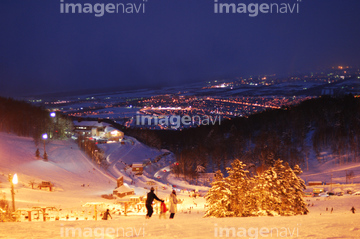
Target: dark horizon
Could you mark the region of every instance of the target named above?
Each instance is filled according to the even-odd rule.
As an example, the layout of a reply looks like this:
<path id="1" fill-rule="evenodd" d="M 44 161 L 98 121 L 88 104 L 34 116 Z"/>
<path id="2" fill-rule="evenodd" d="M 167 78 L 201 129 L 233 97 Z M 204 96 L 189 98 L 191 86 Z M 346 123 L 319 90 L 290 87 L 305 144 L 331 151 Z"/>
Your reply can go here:
<path id="1" fill-rule="evenodd" d="M 1 27 L 3 36 L 0 40 L 1 49 L 0 64 L 0 96 L 21 96 L 113 88 L 126 89 L 172 86 L 232 77 L 267 74 L 283 74 L 303 72 L 340 65 L 360 66 L 360 30 L 358 30 L 360 2 L 356 0 L 321 0 L 305 1 L 284 0 L 280 2 L 299 7 L 299 13 L 260 13 L 255 17 L 239 13 L 214 13 L 215 2 L 202 0 L 196 1 L 149 1 L 131 0 L 126 3 L 142 4 L 146 6 L 144 13 L 120 14 L 105 14 L 101 17 L 97 17 L 93 14 L 61 13 L 61 0 L 42 1 L 38 0 L 3 0 L 0 4 Z M 85 3 L 81 0 L 67 0 L 63 3 Z M 106 3 L 123 3 L 119 0 L 107 0 Z M 218 1 L 218 3 L 239 3 L 239 1 L 228 1 Z M 97 0 L 90 3 L 105 3 L 103 0 Z M 271 3 L 267 0 L 262 0 L 257 3 Z"/>

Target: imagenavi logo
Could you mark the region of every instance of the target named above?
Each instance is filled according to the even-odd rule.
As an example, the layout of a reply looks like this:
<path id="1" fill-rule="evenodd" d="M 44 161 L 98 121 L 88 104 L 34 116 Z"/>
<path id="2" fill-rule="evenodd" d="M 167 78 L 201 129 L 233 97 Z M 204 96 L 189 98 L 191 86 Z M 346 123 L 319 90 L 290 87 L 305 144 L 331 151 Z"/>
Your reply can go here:
<path id="1" fill-rule="evenodd" d="M 145 14 L 145 6 L 148 0 L 143 0 L 138 3 L 133 2 L 121 3 L 120 2 L 116 3 L 108 3 L 90 2 L 93 0 L 76 0 L 79 1 L 75 3 L 74 0 L 60 0 L 60 14 L 92 14 L 96 17 L 101 17 L 107 14 Z"/>
<path id="2" fill-rule="evenodd" d="M 231 13 L 246 14 L 250 17 L 257 17 L 260 13 L 263 14 L 296 14 L 300 13 L 300 4 L 302 0 L 294 0 L 290 3 L 240 3 L 228 2 L 232 0 L 214 0 L 214 13 L 218 14 Z"/>
<path id="3" fill-rule="evenodd" d="M 177 115 L 157 115 L 153 116 L 143 115 L 136 115 L 136 122 L 135 122 L 137 126 L 161 126 L 161 128 L 169 128 L 178 129 L 182 127 L 193 126 L 209 125 L 213 125 L 217 124 L 221 125 L 221 115 L 214 116 L 204 115 L 181 115 L 183 116 Z"/>

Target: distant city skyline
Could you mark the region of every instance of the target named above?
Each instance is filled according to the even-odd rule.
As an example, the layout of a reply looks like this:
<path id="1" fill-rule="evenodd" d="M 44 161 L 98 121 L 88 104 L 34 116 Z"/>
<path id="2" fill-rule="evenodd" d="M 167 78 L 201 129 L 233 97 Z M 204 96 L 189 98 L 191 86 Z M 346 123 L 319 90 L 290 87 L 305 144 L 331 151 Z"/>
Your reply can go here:
<path id="1" fill-rule="evenodd" d="M 95 16 L 96 7 L 100 12 L 102 1 L 91 1 L 93 14 L 86 14 L 86 8 L 76 9 L 83 12 L 65 13 L 67 3 L 85 3 L 78 0 L 67 1 L 53 0 L 46 1 L 38 0 L 3 0 L 0 4 L 0 25 L 3 36 L 0 40 L 1 51 L 0 60 L 0 96 L 18 96 L 89 90 L 95 91 L 114 88 L 118 89 L 153 88 L 242 76 L 268 74 L 282 74 L 302 72 L 341 65 L 360 66 L 360 31 L 358 27 L 360 4 L 359 0 L 349 0 L 345 2 L 340 0 L 284 0 L 278 5 L 287 4 L 287 13 L 268 13 L 265 7 L 272 2 L 265 0 L 258 2 L 257 13 L 254 12 L 256 7 L 244 1 L 236 13 L 220 13 L 221 4 L 231 4 L 235 1 L 154 1 L 128 1 L 133 7 L 131 12 L 128 8 L 127 13 L 112 13 L 111 7 L 100 17 Z M 126 4 L 120 0 L 112 0 L 109 4 Z M 142 6 L 137 14 L 135 8 Z"/>

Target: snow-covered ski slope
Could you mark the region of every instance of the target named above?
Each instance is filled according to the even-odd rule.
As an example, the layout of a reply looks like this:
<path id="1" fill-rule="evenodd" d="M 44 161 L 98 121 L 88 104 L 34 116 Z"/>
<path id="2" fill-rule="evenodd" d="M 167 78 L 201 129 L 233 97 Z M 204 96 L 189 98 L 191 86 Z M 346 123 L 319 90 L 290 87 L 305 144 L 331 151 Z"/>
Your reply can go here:
<path id="1" fill-rule="evenodd" d="M 354 177 L 350 180 L 348 182 L 360 183 L 360 163 L 347 163 L 339 165 L 336 159 L 331 159 L 324 163 L 319 163 L 314 160 L 309 167 L 309 172 L 306 168 L 302 168 L 304 173 L 301 176 L 304 180 L 309 181 L 322 181 L 328 183 L 346 183 L 346 173 L 350 174 L 351 170 L 354 174 Z"/>
<path id="2" fill-rule="evenodd" d="M 249 238 L 360 238 L 360 196 L 345 195 L 327 198 L 309 198 L 310 211 L 308 215 L 288 217 L 221 218 L 201 218 L 204 214 L 204 198 L 199 198 L 194 200 L 184 193 L 177 196 L 184 201 L 179 207 L 174 220 L 160 220 L 156 212 L 150 220 L 146 220 L 144 215 L 113 215 L 113 220 L 107 221 L 79 220 L 40 222 L 0 223 L 0 238 L 109 238 L 139 237 L 150 238 L 211 238 L 224 237 Z M 10 134 L 0 133 L 0 191 L 6 194 L 7 199 L 11 199 L 10 192 L 10 185 L 7 181 L 7 174 L 12 173 L 17 173 L 20 181 L 15 187 L 15 194 L 16 208 L 20 208 L 36 206 L 54 206 L 68 210 L 76 210 L 83 204 L 87 202 L 109 202 L 105 199 L 101 199 L 100 194 L 110 194 L 116 185 L 116 177 L 124 174 L 125 182 L 135 181 L 135 185 L 131 185 L 139 195 L 146 193 L 149 187 L 146 182 L 150 180 L 156 181 L 152 177 L 155 173 L 168 168 L 166 161 L 155 164 L 146 169 L 145 175 L 138 177 L 129 176 L 130 171 L 123 171 L 122 161 L 127 164 L 155 157 L 162 152 L 143 145 L 136 141 L 132 144 L 119 145 L 113 144 L 103 146 L 110 164 L 108 171 L 99 168 L 92 163 L 73 141 L 52 141 L 45 146 L 49 156 L 48 162 L 35 158 L 35 145 L 31 138 L 18 137 Z M 331 167 L 327 164 L 311 168 L 303 174 L 310 178 L 311 174 L 317 175 L 317 179 L 324 181 L 321 175 L 322 166 L 325 172 L 332 170 L 334 176 L 336 171 L 340 171 L 349 165 Z M 30 189 L 29 180 L 34 180 L 38 183 L 43 180 L 53 182 L 55 186 L 55 192 L 50 192 Z M 169 186 L 167 190 L 158 190 L 158 196 L 165 199 L 170 192 Z M 164 178 L 157 179 L 158 186 L 165 185 L 166 176 L 170 173 L 164 173 Z M 349 212 L 352 205 L 357 209 L 356 214 Z M 178 184 L 191 187 L 177 179 Z M 359 185 L 353 185 L 354 190 L 360 190 Z M 40 145 L 41 156 L 43 153 L 43 145 Z M 358 166 L 355 163 L 351 168 L 355 170 Z M 329 208 L 334 208 L 332 214 Z M 85 183 L 85 187 L 80 186 Z"/>
<path id="3" fill-rule="evenodd" d="M 32 138 L 18 137 L 10 134 L 0 133 L 0 181 L 3 182 L 3 187 L 9 186 L 8 179 L 8 174 L 18 173 L 19 183 L 16 187 L 18 191 L 16 197 L 19 206 L 32 206 L 31 204 L 36 204 L 50 206 L 54 206 L 60 204 L 55 197 L 65 197 L 61 204 L 64 206 L 73 206 L 89 200 L 104 200 L 99 197 L 103 194 L 111 194 L 116 185 L 116 179 L 121 176 L 124 176 L 124 182 L 134 188 L 136 193 L 140 195 L 145 195 L 147 183 L 150 179 L 145 175 L 138 177 L 134 177 L 130 169 L 124 171 L 125 165 L 129 165 L 135 162 L 142 162 L 147 158 L 153 158 L 162 153 L 162 152 L 146 146 L 133 139 L 133 143 L 104 145 L 103 147 L 106 152 L 107 158 L 110 165 L 107 171 L 101 168 L 96 165 L 81 151 L 73 140 L 58 140 L 47 143 L 45 147 L 50 159 L 46 162 L 41 158 L 39 159 L 35 157 L 36 148 Z M 43 181 L 51 181 L 54 185 L 54 191 L 53 193 L 30 189 L 29 181 L 35 181 L 37 185 Z M 40 144 L 39 147 L 42 157 L 44 149 L 43 144 Z M 26 194 L 22 195 L 22 191 L 31 191 L 30 195 Z M 157 165 L 152 165 L 154 173 Z M 5 193 L 8 194 L 8 190 L 1 190 Z M 131 181 L 134 181 L 134 186 L 130 185 Z M 73 201 L 66 198 L 75 198 Z M 159 186 L 165 186 L 159 182 Z M 51 200 L 53 196 L 56 200 Z M 28 199 L 22 199 L 23 196 Z M 150 178 L 152 174 L 148 174 Z"/>
<path id="4" fill-rule="evenodd" d="M 35 157 L 35 144 L 31 138 L 19 137 L 2 133 L 0 135 L 0 180 L 3 184 L 0 189 L 8 195 L 8 190 L 3 190 L 3 187 L 8 186 L 8 174 L 18 173 L 19 183 L 16 187 L 17 191 L 16 196 L 17 205 L 21 207 L 38 205 L 49 206 L 62 205 L 66 207 L 79 204 L 83 201 L 90 200 L 95 196 L 111 193 L 116 181 L 112 176 L 92 164 L 87 157 L 78 147 L 73 141 L 53 141 L 45 146 L 50 159 L 46 162 Z M 32 190 L 29 181 L 35 181 L 38 185 L 42 181 L 51 181 L 54 185 L 54 192 L 48 192 L 37 190 Z M 41 143 L 40 147 L 41 157 L 43 154 L 43 146 Z M 81 187 L 84 183 L 87 187 Z"/>

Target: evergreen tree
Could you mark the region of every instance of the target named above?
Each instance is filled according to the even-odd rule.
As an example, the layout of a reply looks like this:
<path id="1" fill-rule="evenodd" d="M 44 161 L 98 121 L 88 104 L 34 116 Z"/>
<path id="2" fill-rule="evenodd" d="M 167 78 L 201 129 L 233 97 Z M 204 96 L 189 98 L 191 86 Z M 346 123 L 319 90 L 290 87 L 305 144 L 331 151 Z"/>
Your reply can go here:
<path id="1" fill-rule="evenodd" d="M 296 173 L 300 174 L 301 172 L 300 166 L 295 167 L 295 173 L 291 168 L 287 162 L 284 167 L 281 160 L 276 160 L 274 167 L 274 171 L 276 172 L 278 181 L 276 185 L 276 190 L 277 190 L 280 202 L 277 203 L 276 211 L 281 215 L 294 215 L 306 213 L 309 211 L 306 207 L 306 204 L 303 199 L 303 191 L 306 187 L 304 181 L 297 176 Z"/>
<path id="2" fill-rule="evenodd" d="M 215 180 L 206 197 L 208 207 L 205 216 L 224 217 L 258 216 L 271 215 L 283 215 L 285 216 L 306 214 L 308 211 L 306 204 L 303 198 L 303 191 L 306 187 L 304 181 L 300 179 L 298 175 L 302 172 L 297 164 L 293 171 L 287 162 L 284 166 L 281 160 L 277 160 L 274 165 L 255 177 L 251 178 L 248 177 L 248 171 L 244 170 L 245 166 L 241 161 L 235 160 L 227 170 L 229 176 L 224 179 L 223 175 L 218 171 L 215 176 Z"/>
<path id="3" fill-rule="evenodd" d="M 39 158 L 40 158 L 40 152 L 38 147 L 35 153 L 36 157 Z"/>
<path id="4" fill-rule="evenodd" d="M 289 186 L 288 192 L 289 190 L 290 195 L 288 195 L 289 200 L 292 206 L 292 214 L 296 215 L 300 214 L 307 214 L 308 210 L 306 206 L 306 204 L 303 197 L 303 192 L 306 188 L 305 183 L 302 179 L 297 176 L 297 172 L 298 173 L 302 172 L 299 166 L 295 167 L 295 171 L 291 169 L 291 168 L 286 162 L 285 165 L 285 177 L 288 182 L 290 187 Z"/>
<path id="5" fill-rule="evenodd" d="M 276 211 L 277 205 L 281 204 L 278 191 L 276 189 L 278 180 L 276 172 L 275 173 L 274 168 L 271 167 L 259 175 L 255 177 L 255 185 L 252 192 L 250 199 L 252 203 L 252 210 L 254 216 L 260 216 L 269 215 L 273 216 L 278 214 Z"/>
<path id="6" fill-rule="evenodd" d="M 247 175 L 248 171 L 244 170 L 245 166 L 247 166 L 237 159 L 231 164 L 232 168 L 226 168 L 229 176 L 224 180 L 229 184 L 231 193 L 230 200 L 230 208 L 229 216 L 235 216 L 239 217 L 243 216 L 247 216 L 250 214 L 249 207 L 250 201 L 249 203 L 250 185 Z"/>
<path id="7" fill-rule="evenodd" d="M 275 188 L 276 192 L 277 190 L 279 200 L 275 207 L 275 211 L 280 215 L 291 215 L 291 210 L 292 204 L 290 200 L 291 194 L 290 189 L 290 185 L 286 177 L 285 172 L 285 167 L 282 163 L 283 161 L 279 159 L 275 162 L 274 169 L 274 170 L 277 175 L 277 180 Z"/>
<path id="8" fill-rule="evenodd" d="M 205 197 L 207 204 L 206 212 L 205 213 L 205 217 L 224 217 L 228 216 L 228 210 L 230 202 L 230 195 L 231 193 L 229 189 L 229 186 L 225 180 L 220 170 L 215 173 L 214 181 L 212 184 L 212 186 L 208 192 Z"/>
<path id="9" fill-rule="evenodd" d="M 297 177 L 298 176 L 301 175 L 303 172 L 299 166 L 300 165 L 295 165 L 293 171 Z"/>

